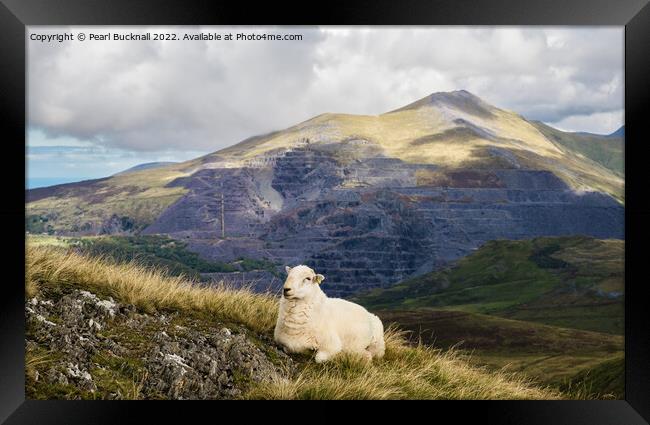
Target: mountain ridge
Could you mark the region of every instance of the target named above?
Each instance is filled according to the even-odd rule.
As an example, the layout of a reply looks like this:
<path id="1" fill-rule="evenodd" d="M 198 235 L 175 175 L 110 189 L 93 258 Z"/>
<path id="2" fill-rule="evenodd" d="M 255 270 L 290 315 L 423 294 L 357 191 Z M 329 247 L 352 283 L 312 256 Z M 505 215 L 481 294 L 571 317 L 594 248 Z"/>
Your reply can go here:
<path id="1" fill-rule="evenodd" d="M 156 161 L 152 162 L 142 163 L 129 168 L 114 174 L 115 175 L 120 175 L 137 171 L 141 171 L 151 169 L 163 167 L 174 164 L 176 164 L 179 162 L 171 161 Z"/>

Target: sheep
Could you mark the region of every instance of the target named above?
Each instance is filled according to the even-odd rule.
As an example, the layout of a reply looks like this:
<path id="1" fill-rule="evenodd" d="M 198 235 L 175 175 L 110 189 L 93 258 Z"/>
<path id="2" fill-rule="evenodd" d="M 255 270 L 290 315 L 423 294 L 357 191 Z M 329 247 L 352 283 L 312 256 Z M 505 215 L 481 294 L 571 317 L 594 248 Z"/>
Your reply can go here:
<path id="1" fill-rule="evenodd" d="M 319 286 L 325 277 L 304 265 L 299 265 L 293 268 L 286 266 L 287 278 L 283 286 L 283 292 L 279 305 L 279 313 L 274 332 L 274 339 L 289 352 L 298 353 L 312 350 L 316 351 L 315 360 L 318 364 L 324 362 L 341 352 L 345 352 L 361 354 L 365 359 L 381 358 L 385 352 L 384 329 L 381 320 L 375 315 L 370 313 L 360 305 L 338 298 L 328 298 Z"/>

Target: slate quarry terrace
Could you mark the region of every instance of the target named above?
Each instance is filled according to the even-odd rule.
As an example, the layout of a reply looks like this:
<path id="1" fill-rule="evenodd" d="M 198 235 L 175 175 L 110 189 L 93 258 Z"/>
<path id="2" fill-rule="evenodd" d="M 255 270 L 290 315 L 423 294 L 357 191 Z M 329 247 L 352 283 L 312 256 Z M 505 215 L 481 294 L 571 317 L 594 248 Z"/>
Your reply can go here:
<path id="1" fill-rule="evenodd" d="M 269 259 L 280 264 L 307 264 L 327 276 L 322 288 L 333 296 L 347 296 L 368 288 L 389 286 L 409 277 L 429 271 L 467 254 L 488 240 L 581 234 L 601 238 L 623 238 L 624 207 L 608 195 L 598 192 L 576 192 L 549 171 L 518 168 L 453 170 L 446 173 L 443 184 L 423 184 L 418 179 L 418 172 L 438 170 L 434 165 L 405 163 L 395 158 L 372 157 L 343 164 L 327 151 L 302 146 L 275 156 L 256 167 L 226 168 L 206 168 L 172 183 L 186 188 L 190 191 L 170 207 L 151 225 L 144 230 L 143 234 L 165 234 L 190 241 L 190 248 L 204 257 L 228 261 L 240 257 Z M 221 192 L 224 198 L 225 240 L 220 235 Z M 272 285 L 281 285 L 277 278 Z"/>

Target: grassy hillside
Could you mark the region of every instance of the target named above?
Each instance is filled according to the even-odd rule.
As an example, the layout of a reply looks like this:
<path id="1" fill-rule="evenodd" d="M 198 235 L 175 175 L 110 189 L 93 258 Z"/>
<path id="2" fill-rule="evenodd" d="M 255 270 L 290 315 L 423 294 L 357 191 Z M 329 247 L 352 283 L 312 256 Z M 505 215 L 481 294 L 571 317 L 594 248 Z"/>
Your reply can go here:
<path id="1" fill-rule="evenodd" d="M 623 137 L 613 135 L 607 136 L 603 136 L 592 134 L 564 132 L 540 122 L 533 121 L 532 123 L 551 141 L 580 154 L 606 167 L 619 176 L 624 176 L 624 141 Z"/>
<path id="2" fill-rule="evenodd" d="M 604 361 L 591 368 L 586 368 L 563 383 L 560 389 L 567 393 L 573 393 L 580 392 L 584 394 L 591 394 L 597 391 L 603 394 L 610 394 L 617 399 L 625 399 L 625 367 L 624 356 L 621 352 L 621 354 Z"/>
<path id="3" fill-rule="evenodd" d="M 155 270 L 143 268 L 132 263 L 110 264 L 99 259 L 80 255 L 67 248 L 42 245 L 36 246 L 28 245 L 26 263 L 26 296 L 34 306 L 52 306 L 49 296 L 55 300 L 57 295 L 82 290 L 90 292 L 85 297 L 109 297 L 109 305 L 124 303 L 147 315 L 146 323 L 158 323 L 168 317 L 194 318 L 182 324 L 181 330 L 189 326 L 212 328 L 218 320 L 247 328 L 260 341 L 268 340 L 276 319 L 277 299 L 271 296 L 256 294 L 243 290 L 198 287 L 178 277 L 171 277 Z M 559 392 L 528 384 L 521 378 L 500 372 L 490 372 L 472 367 L 456 355 L 423 346 L 411 346 L 396 332 L 388 330 L 386 357 L 369 365 L 356 357 L 344 356 L 324 365 L 317 365 L 307 356 L 295 356 L 296 372 L 278 375 L 268 382 L 248 382 L 243 398 L 323 399 L 354 398 L 387 399 L 412 398 L 463 399 L 542 399 L 562 397 Z M 140 386 L 133 376 L 157 376 L 140 357 L 130 358 L 127 353 L 149 353 L 158 339 L 166 336 L 144 325 L 137 337 L 128 338 L 129 351 L 113 352 L 110 357 L 93 358 L 93 366 L 85 379 L 93 381 L 97 388 L 90 393 L 60 382 L 52 394 L 51 384 L 38 377 L 48 373 L 47 368 L 57 364 L 77 376 L 74 365 L 66 366 L 65 359 L 57 359 L 57 349 L 39 343 L 38 335 L 33 335 L 27 350 L 27 398 L 38 398 L 53 394 L 59 398 L 103 398 L 108 395 L 120 394 L 122 398 L 140 398 Z M 100 378 L 113 374 L 121 376 L 128 371 L 134 391 L 120 391 L 109 387 L 115 380 Z M 28 324 L 28 336 L 37 324 L 49 323 L 54 326 L 66 317 L 44 317 Z M 112 333 L 114 324 L 109 317 L 101 331 L 92 328 L 86 338 L 95 338 L 97 332 Z M 178 363 L 178 355 L 170 354 L 170 358 Z M 118 332 L 117 338 L 129 337 Z M 202 337 L 200 345 L 209 341 Z M 106 300 L 100 306 L 106 307 Z"/>
<path id="4" fill-rule="evenodd" d="M 97 234 L 101 232 L 101 226 L 113 217 L 125 220 L 124 232 L 138 231 L 150 224 L 169 206 L 188 191 L 184 188 L 167 186 L 177 178 L 187 176 L 187 171 L 175 164 L 164 167 L 126 173 L 107 178 L 35 189 L 28 191 L 26 208 L 27 224 L 47 221 L 49 229 L 63 231 L 67 234 Z M 27 227 L 28 231 L 39 232 L 39 227 L 33 228 Z"/>
<path id="5" fill-rule="evenodd" d="M 73 247 L 82 254 L 109 259 L 115 262 L 124 262 L 133 261 L 145 267 L 151 267 L 162 270 L 172 276 L 183 276 L 189 279 L 198 281 L 202 280 L 201 273 L 228 272 L 263 270 L 278 274 L 277 267 L 271 261 L 242 258 L 229 263 L 217 261 L 208 261 L 201 258 L 197 254 L 186 249 L 188 243 L 163 236 L 108 236 L 86 237 L 70 237 L 35 235 L 28 235 L 29 244 L 36 245 L 55 245 L 67 247 Z"/>
<path id="6" fill-rule="evenodd" d="M 366 306 L 376 309 L 401 309 L 436 308 L 478 313 L 565 327 L 618 334 L 623 334 L 624 278 L 624 243 L 620 240 L 601 240 L 585 237 L 547 237 L 517 241 L 490 241 L 468 256 L 463 258 L 447 269 L 416 277 L 384 290 L 377 290 L 358 296 L 355 300 Z"/>
<path id="7" fill-rule="evenodd" d="M 459 353 L 463 353 L 470 363 L 488 367 L 492 370 L 505 369 L 525 374 L 541 384 L 595 398 L 611 397 L 621 399 L 624 394 L 623 372 L 618 366 L 623 363 L 623 336 L 564 328 L 467 312 L 420 309 L 416 310 L 390 310 L 377 312 L 384 322 L 397 324 L 400 329 L 409 331 L 411 340 L 445 350 L 452 347 Z"/>
<path id="8" fill-rule="evenodd" d="M 623 361 L 624 279 L 624 243 L 619 240 L 600 240 L 584 237 L 556 237 L 516 241 L 491 241 L 447 269 L 417 277 L 385 290 L 376 290 L 354 299 L 367 307 L 380 310 L 379 315 L 386 321 L 412 332 L 412 337 L 434 347 L 445 349 L 452 346 L 466 354 L 472 363 L 494 369 L 505 368 L 525 374 L 540 383 L 585 397 L 623 398 L 624 388 L 621 367 Z"/>

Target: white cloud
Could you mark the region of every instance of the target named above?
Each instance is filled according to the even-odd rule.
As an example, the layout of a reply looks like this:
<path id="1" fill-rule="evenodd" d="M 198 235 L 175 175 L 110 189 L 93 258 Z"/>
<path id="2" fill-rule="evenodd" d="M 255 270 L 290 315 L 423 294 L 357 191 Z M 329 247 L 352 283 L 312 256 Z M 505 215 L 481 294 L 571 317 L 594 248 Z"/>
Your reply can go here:
<path id="1" fill-rule="evenodd" d="M 566 131 L 583 131 L 587 128 L 590 132 L 598 134 L 610 134 L 620 128 L 624 119 L 624 110 L 619 111 L 595 113 L 587 115 L 578 115 L 570 116 L 559 121 L 550 124 L 559 129 Z"/>
<path id="2" fill-rule="evenodd" d="M 302 33 L 303 41 L 184 41 L 78 42 L 50 43 L 28 42 L 29 126 L 44 133 L 37 144 L 57 144 L 43 135 L 130 151 L 215 151 L 250 136 L 281 129 L 324 112 L 376 114 L 392 110 L 436 91 L 467 89 L 499 107 L 513 110 L 529 118 L 556 124 L 572 130 L 609 132 L 621 125 L 623 102 L 623 28 L 408 27 L 336 28 L 291 27 L 283 28 L 221 28 L 203 28 L 202 32 Z M 178 28 L 71 28 L 29 27 L 30 33 L 81 32 L 184 32 Z M 197 33 L 198 28 L 186 28 L 188 32 Z"/>

